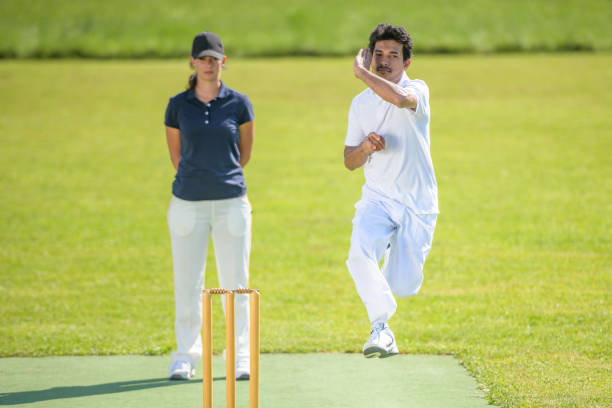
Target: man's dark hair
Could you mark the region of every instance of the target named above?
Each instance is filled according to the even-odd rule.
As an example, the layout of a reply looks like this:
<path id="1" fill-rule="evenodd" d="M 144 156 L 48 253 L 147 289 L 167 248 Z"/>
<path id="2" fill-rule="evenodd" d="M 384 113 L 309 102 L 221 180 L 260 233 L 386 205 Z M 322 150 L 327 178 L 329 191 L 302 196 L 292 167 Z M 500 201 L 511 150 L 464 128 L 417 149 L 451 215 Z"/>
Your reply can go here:
<path id="1" fill-rule="evenodd" d="M 394 40 L 401 44 L 402 44 L 403 58 L 404 62 L 410 58 L 412 54 L 412 40 L 410 36 L 403 27 L 398 27 L 388 24 L 380 23 L 371 34 L 369 40 L 369 50 L 373 53 L 376 42 L 386 40 Z"/>

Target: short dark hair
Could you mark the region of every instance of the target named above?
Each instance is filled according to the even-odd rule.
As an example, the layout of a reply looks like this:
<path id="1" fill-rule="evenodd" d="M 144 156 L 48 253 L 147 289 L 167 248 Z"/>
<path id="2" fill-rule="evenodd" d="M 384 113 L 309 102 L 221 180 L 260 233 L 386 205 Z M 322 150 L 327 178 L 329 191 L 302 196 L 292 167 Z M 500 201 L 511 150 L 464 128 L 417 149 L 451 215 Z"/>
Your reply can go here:
<path id="1" fill-rule="evenodd" d="M 403 57 L 403 61 L 410 59 L 412 54 L 412 38 L 403 27 L 393 26 L 393 25 L 381 23 L 376 28 L 371 34 L 369 40 L 369 47 L 371 52 L 373 53 L 376 42 L 386 40 L 394 40 L 401 44 L 402 44 Z"/>

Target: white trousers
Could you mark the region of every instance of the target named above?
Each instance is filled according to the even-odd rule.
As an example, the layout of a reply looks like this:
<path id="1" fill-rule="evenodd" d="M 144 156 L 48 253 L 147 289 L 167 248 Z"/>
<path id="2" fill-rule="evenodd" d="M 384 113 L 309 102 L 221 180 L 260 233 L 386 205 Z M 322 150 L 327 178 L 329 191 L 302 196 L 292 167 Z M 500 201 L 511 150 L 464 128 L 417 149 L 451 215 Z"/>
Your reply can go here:
<path id="1" fill-rule="evenodd" d="M 436 214 L 416 214 L 409 208 L 391 200 L 380 200 L 365 196 L 355 205 L 356 210 L 353 221 L 353 229 L 347 264 L 348 269 L 354 280 L 357 290 L 366 308 L 371 323 L 386 321 L 395 313 L 397 306 L 394 296 L 407 297 L 417 294 L 423 281 L 423 266 L 431 247 L 437 216 Z M 384 264 L 379 267 L 384 254 Z"/>
<path id="2" fill-rule="evenodd" d="M 218 274 L 219 286 L 230 289 L 248 287 L 249 269 L 249 259 L 251 244 L 251 206 L 246 196 L 222 200 L 186 201 L 172 196 L 167 215 L 171 239 L 174 275 L 175 315 L 175 326 L 177 349 L 172 355 L 173 361 L 181 360 L 188 361 L 196 367 L 201 357 L 202 349 L 201 337 L 202 317 L 202 300 L 201 293 L 205 286 L 205 267 L 209 240 L 212 235 Z M 247 295 L 236 295 L 236 361 L 249 358 L 249 307 Z M 220 296 L 223 309 L 225 307 L 224 296 Z"/>

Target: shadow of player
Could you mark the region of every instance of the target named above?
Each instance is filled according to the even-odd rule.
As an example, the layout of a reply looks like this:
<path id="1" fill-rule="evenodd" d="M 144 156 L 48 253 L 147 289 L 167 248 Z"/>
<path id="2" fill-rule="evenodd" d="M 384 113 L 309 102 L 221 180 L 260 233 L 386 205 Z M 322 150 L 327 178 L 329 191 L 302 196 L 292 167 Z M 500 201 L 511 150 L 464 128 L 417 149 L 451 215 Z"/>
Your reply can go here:
<path id="1" fill-rule="evenodd" d="M 0 392 L 0 405 L 14 405 L 39 402 L 43 401 L 109 394 L 126 392 L 154 388 L 174 386 L 195 385 L 200 385 L 201 381 L 196 380 L 188 381 L 170 381 L 165 378 L 153 378 L 148 379 L 116 382 L 83 386 L 73 386 L 57 387 L 41 390 L 6 393 Z M 226 377 L 215 377 L 214 381 L 224 381 Z"/>

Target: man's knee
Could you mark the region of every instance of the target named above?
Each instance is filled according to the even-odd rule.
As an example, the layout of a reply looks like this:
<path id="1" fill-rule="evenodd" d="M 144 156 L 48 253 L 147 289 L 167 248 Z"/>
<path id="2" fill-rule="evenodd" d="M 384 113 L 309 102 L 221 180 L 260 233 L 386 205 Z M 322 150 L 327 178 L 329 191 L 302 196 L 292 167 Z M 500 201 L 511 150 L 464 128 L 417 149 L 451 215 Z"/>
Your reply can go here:
<path id="1" fill-rule="evenodd" d="M 421 287 L 423 280 L 423 275 L 421 270 L 417 270 L 401 276 L 389 276 L 388 278 L 389 284 L 395 296 L 402 298 L 416 295 L 419 291 Z"/>
<path id="2" fill-rule="evenodd" d="M 392 287 L 392 291 L 394 295 L 400 298 L 410 297 L 415 295 L 419 292 L 420 288 L 420 284 L 416 285 L 412 285 L 410 286 L 406 285 L 399 287 L 395 287 L 397 286 Z"/>

